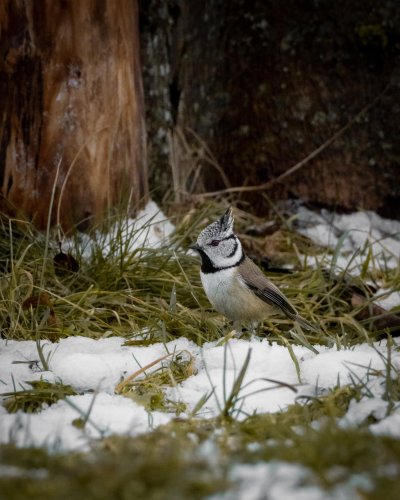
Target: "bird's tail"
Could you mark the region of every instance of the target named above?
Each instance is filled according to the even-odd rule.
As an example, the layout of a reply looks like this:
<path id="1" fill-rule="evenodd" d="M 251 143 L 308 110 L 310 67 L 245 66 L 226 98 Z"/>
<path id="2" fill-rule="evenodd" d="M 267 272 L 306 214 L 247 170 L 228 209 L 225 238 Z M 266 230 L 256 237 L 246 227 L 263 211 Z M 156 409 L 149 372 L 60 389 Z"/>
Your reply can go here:
<path id="1" fill-rule="evenodd" d="M 300 315 L 297 314 L 292 316 L 292 319 L 296 321 L 304 328 L 311 331 L 319 333 L 321 331 L 317 326 L 310 323 L 300 316 Z"/>

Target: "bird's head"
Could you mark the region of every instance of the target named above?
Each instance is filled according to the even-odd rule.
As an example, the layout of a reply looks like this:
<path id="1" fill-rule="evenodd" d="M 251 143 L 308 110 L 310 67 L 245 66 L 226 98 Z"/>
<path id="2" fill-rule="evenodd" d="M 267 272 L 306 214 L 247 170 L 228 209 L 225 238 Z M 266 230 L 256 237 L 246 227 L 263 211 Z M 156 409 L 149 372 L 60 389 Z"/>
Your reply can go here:
<path id="1" fill-rule="evenodd" d="M 242 255 L 242 248 L 239 240 L 233 231 L 234 217 L 230 207 L 220 218 L 206 227 L 198 236 L 196 244 L 190 247 L 199 253 L 202 258 L 203 267 L 211 266 L 218 269 L 235 265 Z"/>

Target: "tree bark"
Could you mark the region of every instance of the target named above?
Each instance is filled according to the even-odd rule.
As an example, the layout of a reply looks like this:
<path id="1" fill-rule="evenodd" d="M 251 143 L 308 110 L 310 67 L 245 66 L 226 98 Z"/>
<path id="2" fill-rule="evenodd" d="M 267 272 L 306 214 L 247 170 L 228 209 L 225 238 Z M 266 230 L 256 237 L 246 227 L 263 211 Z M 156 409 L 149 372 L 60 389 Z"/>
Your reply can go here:
<path id="1" fill-rule="evenodd" d="M 151 172 L 153 187 L 163 180 L 163 170 L 172 169 L 181 198 L 187 193 L 199 193 L 233 187 L 261 185 L 279 177 L 322 145 L 350 121 L 386 87 L 400 61 L 400 11 L 397 1 L 352 0 L 351 8 L 346 0 L 320 1 L 297 0 L 277 1 L 210 0 L 189 3 L 182 0 L 140 0 L 144 80 L 148 105 L 146 121 L 152 146 L 150 164 L 160 166 Z M 265 192 L 237 193 L 237 197 L 263 214 L 270 208 L 270 199 L 300 198 L 309 202 L 343 210 L 374 209 L 387 216 L 400 217 L 400 147 L 398 132 L 400 116 L 399 83 L 394 81 L 381 99 L 329 146 L 295 173 Z"/>
<path id="2" fill-rule="evenodd" d="M 52 224 L 59 222 L 66 230 L 80 223 L 80 229 L 100 219 L 106 210 L 125 198 L 136 204 L 148 197 L 144 131 L 144 111 L 139 52 L 137 4 L 134 0 L 3 0 L 0 5 L 0 183 L 1 189 L 0 210 L 31 218 L 40 229 L 46 227 L 53 188 L 55 197 L 51 218 Z"/>

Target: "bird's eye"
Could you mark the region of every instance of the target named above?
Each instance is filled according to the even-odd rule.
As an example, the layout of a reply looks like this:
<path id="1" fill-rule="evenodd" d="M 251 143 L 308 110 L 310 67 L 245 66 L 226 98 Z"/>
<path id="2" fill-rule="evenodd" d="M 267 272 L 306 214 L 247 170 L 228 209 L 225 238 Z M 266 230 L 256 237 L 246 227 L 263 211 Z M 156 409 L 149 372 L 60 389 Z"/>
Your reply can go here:
<path id="1" fill-rule="evenodd" d="M 220 242 L 220 240 L 212 240 L 210 243 L 211 246 L 218 246 Z"/>

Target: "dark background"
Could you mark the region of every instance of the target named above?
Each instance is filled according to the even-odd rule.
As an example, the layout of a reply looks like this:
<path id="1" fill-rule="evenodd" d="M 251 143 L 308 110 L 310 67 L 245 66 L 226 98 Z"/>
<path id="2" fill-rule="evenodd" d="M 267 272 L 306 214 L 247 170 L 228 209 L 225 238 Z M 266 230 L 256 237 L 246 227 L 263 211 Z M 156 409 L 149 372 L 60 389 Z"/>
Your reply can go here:
<path id="1" fill-rule="evenodd" d="M 400 218 L 400 147 L 399 140 L 400 106 L 399 77 L 400 33 L 400 5 L 399 1 L 343 0 L 300 1 L 296 0 L 273 1 L 209 0 L 203 2 L 143 0 L 139 2 L 141 44 L 152 195 L 159 200 L 173 187 L 178 202 L 193 193 L 223 189 L 230 186 L 258 185 L 276 177 L 301 160 L 326 141 L 386 89 L 378 101 L 331 145 L 297 172 L 264 193 L 273 200 L 298 197 L 312 204 L 341 210 L 372 209 L 385 216 Z M 266 210 L 269 202 L 262 192 L 238 195 L 260 213 Z"/>

